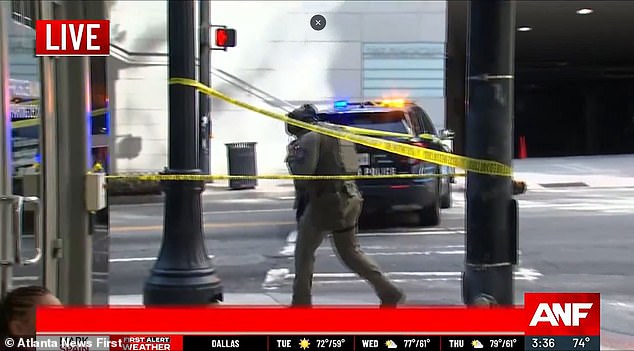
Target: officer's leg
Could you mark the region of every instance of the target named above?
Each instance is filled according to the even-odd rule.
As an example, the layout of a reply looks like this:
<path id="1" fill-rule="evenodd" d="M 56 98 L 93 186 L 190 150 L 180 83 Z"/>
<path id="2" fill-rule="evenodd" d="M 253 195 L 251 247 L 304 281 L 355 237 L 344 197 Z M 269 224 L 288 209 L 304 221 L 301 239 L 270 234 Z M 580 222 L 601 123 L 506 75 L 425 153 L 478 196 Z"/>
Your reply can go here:
<path id="1" fill-rule="evenodd" d="M 359 227 L 355 226 L 332 234 L 332 241 L 338 255 L 343 263 L 373 286 L 382 303 L 392 305 L 396 304 L 404 298 L 404 294 L 382 273 L 377 263 L 364 253 L 359 244 L 356 233 Z"/>
<path id="2" fill-rule="evenodd" d="M 310 204 L 298 222 L 298 233 L 296 241 L 294 258 L 295 266 L 295 276 L 293 286 L 293 290 L 292 305 L 311 305 L 312 301 L 311 294 L 315 257 L 315 252 L 323 240 L 323 231 L 313 224 L 311 212 Z"/>

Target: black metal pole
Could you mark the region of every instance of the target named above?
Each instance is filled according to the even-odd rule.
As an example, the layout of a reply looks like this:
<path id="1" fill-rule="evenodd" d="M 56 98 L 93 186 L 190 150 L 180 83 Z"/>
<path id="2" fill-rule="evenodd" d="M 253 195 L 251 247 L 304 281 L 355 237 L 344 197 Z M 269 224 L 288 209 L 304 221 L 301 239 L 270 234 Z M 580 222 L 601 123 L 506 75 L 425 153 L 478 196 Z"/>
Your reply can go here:
<path id="1" fill-rule="evenodd" d="M 470 157 L 497 161 L 510 166 L 512 161 L 513 95 L 515 16 L 515 2 L 506 0 L 471 0 L 470 7 L 468 62 L 468 111 L 466 125 L 466 154 Z M 514 266 L 517 262 L 517 206 L 511 195 L 511 177 L 493 176 L 469 172 L 467 178 L 467 209 L 466 262 L 463 280 L 463 297 L 465 304 L 489 304 L 512 305 L 514 299 L 513 276 Z"/>
<path id="2" fill-rule="evenodd" d="M 164 232 L 160 253 L 144 288 L 144 305 L 206 304 L 222 301 L 222 286 L 206 250 L 202 225 L 201 193 L 205 184 L 200 181 L 164 181 L 165 201 Z M 200 174 L 198 148 L 199 122 L 195 107 L 196 89 L 183 85 L 169 85 L 169 168 L 162 174 Z M 169 61 L 169 77 L 195 79 L 195 36 L 194 1 L 168 0 Z"/>
<path id="3" fill-rule="evenodd" d="M 200 82 L 206 86 L 210 86 L 210 36 L 209 32 L 210 18 L 210 0 L 199 0 L 200 8 L 200 46 L 199 50 L 200 70 Z M 211 131 L 210 100 L 209 96 L 201 93 L 199 98 L 200 104 L 199 108 L 200 118 L 200 168 L 203 174 L 210 174 L 210 153 L 209 140 Z"/>

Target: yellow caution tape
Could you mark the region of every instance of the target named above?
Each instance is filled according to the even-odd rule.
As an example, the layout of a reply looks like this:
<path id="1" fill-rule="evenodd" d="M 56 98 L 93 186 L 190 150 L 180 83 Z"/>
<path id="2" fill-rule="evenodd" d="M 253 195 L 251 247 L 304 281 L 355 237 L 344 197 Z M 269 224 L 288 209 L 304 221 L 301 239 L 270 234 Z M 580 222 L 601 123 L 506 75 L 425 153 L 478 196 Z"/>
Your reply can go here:
<path id="1" fill-rule="evenodd" d="M 279 113 L 272 112 L 229 97 L 195 80 L 184 78 L 170 78 L 169 84 L 178 84 L 192 87 L 207 95 L 223 100 L 227 102 L 298 127 L 329 136 L 408 157 L 446 166 L 458 168 L 477 173 L 508 177 L 512 177 L 512 167 L 495 161 L 476 159 L 419 147 L 407 144 L 350 133 L 343 130 L 337 130 L 324 124 L 313 124 L 300 121 Z"/>
<path id="2" fill-rule="evenodd" d="M 449 174 L 405 174 L 383 175 L 341 175 L 323 176 L 301 175 L 258 175 L 254 176 L 244 175 L 190 175 L 178 174 L 174 175 L 148 174 L 137 175 L 133 174 L 128 174 L 106 175 L 106 179 L 131 179 L 143 181 L 200 181 L 223 180 L 254 180 L 258 179 L 279 180 L 361 180 L 365 179 L 369 180 L 380 179 L 402 179 L 433 178 L 460 177 L 467 175 L 464 173 L 453 173 Z"/>
<path id="3" fill-rule="evenodd" d="M 379 136 L 388 137 L 405 138 L 410 139 L 414 137 L 414 135 L 404 133 L 392 132 L 377 130 L 362 128 L 340 125 L 329 123 L 322 123 L 323 125 L 331 127 L 340 129 L 354 134 L 372 136 Z M 417 137 L 424 139 L 435 141 L 440 141 L 439 138 L 431 134 L 421 134 Z"/>
<path id="4" fill-rule="evenodd" d="M 96 173 L 103 172 L 104 169 L 100 162 L 96 162 L 93 166 L 92 171 L 92 173 Z"/>
<path id="5" fill-rule="evenodd" d="M 40 124 L 40 117 L 29 119 L 28 119 L 17 121 L 12 122 L 11 127 L 12 125 L 12 129 L 16 129 L 29 127 L 36 126 Z M 107 112 L 107 109 L 103 108 L 92 111 L 92 115 L 93 117 L 103 115 Z"/>
<path id="6" fill-rule="evenodd" d="M 23 120 L 12 122 L 11 127 L 12 125 L 12 129 L 16 129 L 29 127 L 39 125 L 40 123 L 40 118 L 38 117 L 36 118 Z"/>

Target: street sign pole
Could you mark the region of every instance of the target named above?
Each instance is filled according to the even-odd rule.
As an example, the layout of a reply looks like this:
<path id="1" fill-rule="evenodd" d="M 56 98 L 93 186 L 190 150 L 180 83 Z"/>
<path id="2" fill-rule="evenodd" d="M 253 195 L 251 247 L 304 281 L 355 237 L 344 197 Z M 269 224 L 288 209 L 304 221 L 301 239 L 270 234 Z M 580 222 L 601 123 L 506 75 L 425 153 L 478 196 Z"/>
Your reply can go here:
<path id="1" fill-rule="evenodd" d="M 156 262 L 144 287 L 144 305 L 203 305 L 222 301 L 222 286 L 205 246 L 202 217 L 201 194 L 204 188 L 204 181 L 164 181 L 165 203 L 164 229 L 162 245 Z M 200 175 L 199 162 L 199 117 L 196 113 L 196 90 L 192 87 L 177 84 L 169 85 L 169 167 L 162 174 L 185 174 Z M 195 30 L 194 1 L 168 0 L 169 76 L 195 80 Z"/>
<path id="2" fill-rule="evenodd" d="M 466 119 L 466 153 L 468 157 L 497 161 L 511 166 L 513 151 L 512 137 L 513 115 L 515 12 L 515 2 L 507 0 L 471 0 L 470 7 L 468 54 L 468 111 Z M 463 300 L 466 305 L 484 305 L 489 304 L 512 305 L 514 299 L 513 276 L 514 266 L 517 262 L 517 206 L 512 197 L 512 178 L 468 172 L 466 194 L 467 199 L 466 218 L 467 225 L 466 244 L 466 262 L 463 280 Z"/>
<path id="3" fill-rule="evenodd" d="M 210 61 L 210 0 L 200 0 L 200 46 L 199 50 L 200 70 L 200 82 L 207 86 L 211 86 Z M 200 168 L 203 174 L 210 174 L 210 146 L 209 146 L 211 131 L 211 121 L 210 110 L 211 101 L 208 95 L 201 93 L 199 97 L 200 107 L 199 105 L 200 121 Z"/>

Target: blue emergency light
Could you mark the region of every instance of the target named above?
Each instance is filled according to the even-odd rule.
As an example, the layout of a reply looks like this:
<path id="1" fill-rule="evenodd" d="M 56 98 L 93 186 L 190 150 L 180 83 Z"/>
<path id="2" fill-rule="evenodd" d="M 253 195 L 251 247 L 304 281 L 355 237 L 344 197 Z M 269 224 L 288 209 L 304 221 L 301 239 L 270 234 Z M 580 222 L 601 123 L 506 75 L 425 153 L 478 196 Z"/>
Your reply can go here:
<path id="1" fill-rule="evenodd" d="M 334 104 L 334 108 L 337 109 L 346 108 L 348 106 L 348 102 L 344 100 L 340 101 L 336 101 Z"/>
<path id="2" fill-rule="evenodd" d="M 41 163 L 41 158 L 40 154 L 36 154 L 34 157 L 34 159 L 33 159 L 35 163 Z"/>

